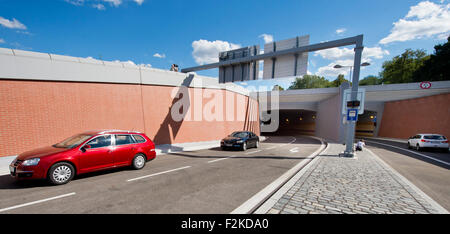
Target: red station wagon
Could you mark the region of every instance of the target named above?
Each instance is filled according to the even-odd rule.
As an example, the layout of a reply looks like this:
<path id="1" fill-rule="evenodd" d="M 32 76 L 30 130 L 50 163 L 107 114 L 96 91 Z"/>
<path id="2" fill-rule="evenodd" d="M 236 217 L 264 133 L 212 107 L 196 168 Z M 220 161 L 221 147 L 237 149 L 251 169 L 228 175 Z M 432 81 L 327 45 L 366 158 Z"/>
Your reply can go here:
<path id="1" fill-rule="evenodd" d="M 46 147 L 37 149 L 20 154 L 13 161 L 10 166 L 10 172 L 12 176 L 18 179 L 48 179 L 52 184 L 59 185 L 67 183 L 76 175 L 90 172 L 119 167 L 130 166 L 137 170 L 142 169 L 148 161 L 156 158 L 155 145 L 145 134 L 137 132 L 117 130 L 109 130 L 107 131 L 91 131 L 82 133 L 71 137 L 59 143 Z"/>

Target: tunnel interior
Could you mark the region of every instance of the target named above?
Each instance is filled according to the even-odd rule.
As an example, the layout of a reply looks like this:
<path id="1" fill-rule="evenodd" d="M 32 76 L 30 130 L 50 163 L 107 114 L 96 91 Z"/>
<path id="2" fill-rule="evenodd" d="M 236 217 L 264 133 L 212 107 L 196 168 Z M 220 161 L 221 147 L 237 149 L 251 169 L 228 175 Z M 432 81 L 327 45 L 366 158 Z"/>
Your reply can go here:
<path id="1" fill-rule="evenodd" d="M 377 126 L 377 112 L 366 110 L 365 109 L 364 114 L 358 116 L 358 122 L 357 120 L 355 135 L 358 137 L 372 137 L 375 135 L 375 131 Z"/>
<path id="2" fill-rule="evenodd" d="M 300 135 L 311 135 L 311 136 L 315 135 L 315 128 L 316 112 L 307 110 L 279 110 L 279 127 L 277 131 L 270 134 L 277 135 L 283 135 L 290 134 L 294 133 Z"/>

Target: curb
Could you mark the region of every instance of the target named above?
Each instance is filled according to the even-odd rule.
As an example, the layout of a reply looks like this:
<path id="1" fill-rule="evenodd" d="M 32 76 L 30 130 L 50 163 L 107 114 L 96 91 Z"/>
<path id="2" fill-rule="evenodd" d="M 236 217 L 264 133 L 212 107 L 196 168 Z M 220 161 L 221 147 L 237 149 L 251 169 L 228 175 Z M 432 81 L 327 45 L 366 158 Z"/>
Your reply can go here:
<path id="1" fill-rule="evenodd" d="M 305 159 L 300 162 L 273 182 L 257 193 L 229 214 L 250 214 L 254 212 L 259 208 L 294 177 L 297 174 L 302 171 L 302 169 L 311 164 L 311 163 L 316 157 L 318 155 L 325 151 L 328 147 L 328 143 L 320 138 L 308 136 L 321 141 L 321 147 Z"/>

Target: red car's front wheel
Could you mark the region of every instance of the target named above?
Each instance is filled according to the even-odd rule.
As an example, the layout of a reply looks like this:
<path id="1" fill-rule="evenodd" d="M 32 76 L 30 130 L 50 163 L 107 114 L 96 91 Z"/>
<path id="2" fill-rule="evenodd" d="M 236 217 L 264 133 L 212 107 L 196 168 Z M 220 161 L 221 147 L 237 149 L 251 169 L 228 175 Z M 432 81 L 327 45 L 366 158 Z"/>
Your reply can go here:
<path id="1" fill-rule="evenodd" d="M 48 179 L 52 184 L 56 185 L 60 185 L 65 184 L 72 180 L 75 174 L 75 170 L 73 166 L 69 163 L 61 162 L 62 163 L 57 163 L 53 165 L 50 169 L 48 173 Z"/>

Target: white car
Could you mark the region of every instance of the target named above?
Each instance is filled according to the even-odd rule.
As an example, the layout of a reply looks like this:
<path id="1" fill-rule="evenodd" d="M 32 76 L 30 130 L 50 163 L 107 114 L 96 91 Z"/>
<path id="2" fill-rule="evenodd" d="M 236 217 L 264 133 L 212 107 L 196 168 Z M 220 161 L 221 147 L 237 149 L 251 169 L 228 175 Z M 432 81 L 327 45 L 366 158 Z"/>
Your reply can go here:
<path id="1" fill-rule="evenodd" d="M 409 149 L 410 148 L 414 148 L 418 151 L 425 148 L 429 148 L 440 149 L 446 152 L 448 152 L 449 148 L 449 142 L 447 138 L 445 136 L 437 134 L 417 134 L 417 135 L 410 137 L 407 144 Z"/>

